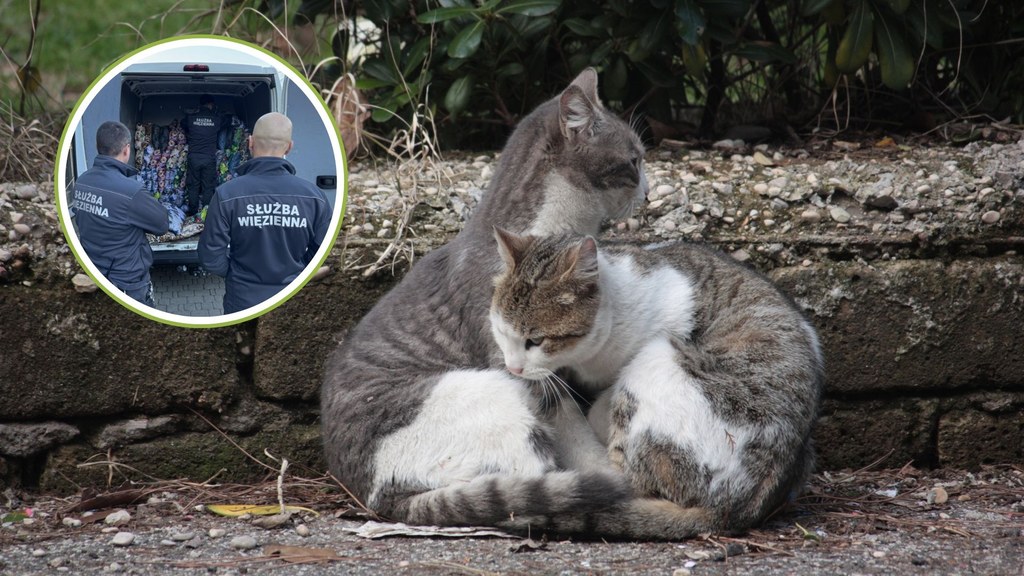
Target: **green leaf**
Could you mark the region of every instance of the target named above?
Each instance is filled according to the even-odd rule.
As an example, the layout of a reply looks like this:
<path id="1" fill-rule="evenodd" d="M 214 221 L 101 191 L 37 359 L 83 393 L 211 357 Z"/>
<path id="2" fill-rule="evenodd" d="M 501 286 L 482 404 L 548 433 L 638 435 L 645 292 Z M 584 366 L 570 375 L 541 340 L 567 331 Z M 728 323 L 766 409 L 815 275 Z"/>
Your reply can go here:
<path id="1" fill-rule="evenodd" d="M 478 11 L 473 7 L 456 6 L 458 7 L 451 7 L 439 8 L 422 13 L 417 16 L 417 21 L 424 24 L 436 24 L 436 23 L 473 15 Z"/>
<path id="2" fill-rule="evenodd" d="M 702 44 L 691 46 L 684 44 L 682 47 L 682 56 L 684 65 L 690 75 L 701 79 L 704 75 L 707 59 L 706 53 Z"/>
<path id="3" fill-rule="evenodd" d="M 397 73 L 394 68 L 379 58 L 364 61 L 362 68 L 364 73 L 371 77 L 384 82 L 389 85 L 396 85 L 401 83 L 402 79 Z"/>
<path id="4" fill-rule="evenodd" d="M 465 109 L 469 102 L 473 86 L 473 81 L 471 76 L 467 75 L 461 77 L 451 84 L 444 98 L 444 106 L 453 116 L 457 115 Z"/>
<path id="5" fill-rule="evenodd" d="M 513 62 L 500 67 L 495 74 L 497 78 L 503 78 L 521 75 L 526 71 L 524 65 L 518 62 Z"/>
<path id="6" fill-rule="evenodd" d="M 641 33 L 637 35 L 627 51 L 627 55 L 631 61 L 636 62 L 647 59 L 651 53 L 658 49 L 663 42 L 665 36 L 668 31 L 669 22 L 667 18 L 658 18 L 648 22 Z"/>
<path id="7" fill-rule="evenodd" d="M 756 62 L 766 63 L 779 62 L 787 64 L 795 64 L 798 58 L 789 50 L 775 43 L 764 41 L 752 41 L 744 44 L 731 52 L 735 55 Z"/>
<path id="8" fill-rule="evenodd" d="M 842 0 L 803 0 L 801 6 L 801 14 L 806 17 L 818 14 L 831 4 Z"/>
<path id="9" fill-rule="evenodd" d="M 590 21 L 580 18 L 570 18 L 561 23 L 577 36 L 598 38 L 605 36 L 604 30 L 600 27 L 595 25 Z"/>
<path id="10" fill-rule="evenodd" d="M 402 70 L 404 78 L 410 78 L 418 67 L 422 64 L 426 57 L 430 48 L 430 43 L 431 39 L 428 35 L 416 41 L 409 49 L 406 55 L 406 61 Z"/>
<path id="11" fill-rule="evenodd" d="M 365 91 L 393 85 L 391 82 L 387 82 L 365 76 L 357 78 L 356 85 L 357 89 Z"/>
<path id="12" fill-rule="evenodd" d="M 675 0 L 674 13 L 676 17 L 676 25 L 680 36 L 686 44 L 693 46 L 697 44 L 704 31 L 706 24 L 704 16 L 696 5 L 695 0 Z"/>
<path id="13" fill-rule="evenodd" d="M 480 44 L 483 34 L 485 23 L 483 20 L 478 20 L 458 33 L 448 46 L 447 53 L 452 58 L 467 58 L 476 52 Z"/>
<path id="14" fill-rule="evenodd" d="M 877 44 L 876 49 L 878 56 L 882 80 L 885 85 L 894 90 L 905 90 L 913 77 L 915 69 L 915 56 L 909 50 L 902 30 L 897 27 L 897 23 L 886 16 L 883 12 L 879 11 L 877 25 L 875 31 Z"/>
<path id="15" fill-rule="evenodd" d="M 836 56 L 836 63 L 838 70 L 842 73 L 850 74 L 860 69 L 868 60 L 872 48 L 873 14 L 866 0 L 860 0 L 851 17 L 847 28 L 840 42 Z"/>
<path id="16" fill-rule="evenodd" d="M 921 39 L 933 49 L 940 50 L 944 47 L 944 31 L 946 27 L 940 18 L 939 7 L 934 0 L 926 0 L 919 10 L 910 11 L 904 16 L 913 34 L 912 38 L 920 43 Z"/>
<path id="17" fill-rule="evenodd" d="M 500 8 L 495 11 L 497 13 L 507 13 L 520 14 L 528 16 L 543 16 L 551 13 L 558 9 L 561 4 L 561 0 L 519 0 Z"/>

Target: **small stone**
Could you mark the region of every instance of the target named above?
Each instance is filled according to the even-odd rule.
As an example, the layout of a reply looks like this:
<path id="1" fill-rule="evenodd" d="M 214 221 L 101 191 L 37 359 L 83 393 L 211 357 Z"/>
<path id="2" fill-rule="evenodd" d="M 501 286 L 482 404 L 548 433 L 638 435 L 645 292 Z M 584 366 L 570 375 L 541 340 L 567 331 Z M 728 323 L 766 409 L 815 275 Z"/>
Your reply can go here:
<path id="1" fill-rule="evenodd" d="M 366 222 L 368 223 L 363 224 L 362 226 L 362 230 L 367 233 L 372 233 L 375 229 L 372 223 Z"/>
<path id="2" fill-rule="evenodd" d="M 230 542 L 230 547 L 241 550 L 250 550 L 256 548 L 258 544 L 253 536 L 243 535 L 234 537 Z"/>
<path id="3" fill-rule="evenodd" d="M 995 192 L 994 188 L 989 187 L 985 187 L 979 191 L 979 198 L 984 198 L 989 195 Z"/>
<path id="4" fill-rule="evenodd" d="M 780 210 L 785 210 L 789 208 L 789 204 L 784 200 L 780 198 L 773 198 L 770 205 L 771 205 L 772 209 L 782 211 Z"/>
<path id="5" fill-rule="evenodd" d="M 113 562 L 104 568 L 105 571 L 110 572 L 120 572 L 122 569 L 122 565 L 117 562 Z"/>
<path id="6" fill-rule="evenodd" d="M 821 221 L 822 217 L 820 213 L 817 209 L 813 208 L 808 208 L 801 213 L 800 218 L 804 221 L 812 224 L 817 223 Z"/>
<path id="7" fill-rule="evenodd" d="M 864 203 L 870 207 L 882 210 L 889 211 L 893 210 L 898 207 L 898 203 L 891 195 L 880 195 L 878 196 L 870 197 Z"/>
<path id="8" fill-rule="evenodd" d="M 226 530 L 219 528 L 211 528 L 208 533 L 208 536 L 213 539 L 224 537 L 226 534 Z"/>
<path id="9" fill-rule="evenodd" d="M 674 231 L 677 227 L 676 223 L 672 220 L 665 220 L 662 224 L 663 229 L 667 231 Z"/>
<path id="10" fill-rule="evenodd" d="M 775 162 L 760 151 L 755 151 L 753 155 L 753 160 L 757 163 L 763 166 L 774 166 Z"/>
<path id="11" fill-rule="evenodd" d="M 122 547 L 128 546 L 132 544 L 135 538 L 134 534 L 130 532 L 117 532 L 111 541 L 111 545 Z"/>
<path id="12" fill-rule="evenodd" d="M 117 510 L 107 516 L 104 520 L 105 523 L 111 526 L 121 526 L 125 525 L 131 521 L 131 516 L 129 512 L 125 510 Z"/>
<path id="13" fill-rule="evenodd" d="M 159 542 L 163 546 L 168 546 L 166 547 L 176 546 L 178 543 L 172 540 L 168 539 L 164 539 Z"/>
<path id="14" fill-rule="evenodd" d="M 24 214 L 20 212 L 18 212 L 12 211 L 11 213 L 10 211 L 10 216 L 12 223 L 16 224 L 20 222 L 24 216 Z"/>
<path id="15" fill-rule="evenodd" d="M 673 186 L 666 184 L 661 185 L 657 186 L 654 192 L 654 197 L 659 198 L 670 195 L 676 190 Z"/>
<path id="16" fill-rule="evenodd" d="M 31 231 L 31 227 L 24 223 L 19 222 L 19 223 L 13 225 L 13 230 L 19 234 L 24 235 L 28 235 Z"/>
<path id="17" fill-rule="evenodd" d="M 946 503 L 949 498 L 947 491 L 941 486 L 936 486 L 928 492 L 927 499 L 928 503 L 931 504 L 941 505 Z"/>
<path id="18" fill-rule="evenodd" d="M 14 192 L 14 196 L 21 199 L 31 199 L 37 196 L 38 192 L 37 186 L 34 184 L 24 184 L 15 188 Z"/>
<path id="19" fill-rule="evenodd" d="M 925 184 L 920 185 L 915 188 L 915 194 L 919 195 L 923 195 L 931 193 L 933 189 L 930 184 L 925 183 Z"/>
<path id="20" fill-rule="evenodd" d="M 819 179 L 817 175 L 813 173 L 809 173 L 806 177 L 806 181 L 810 186 L 815 186 L 819 183 Z"/>
<path id="21" fill-rule="evenodd" d="M 640 223 L 638 219 L 634 218 L 630 218 L 626 221 L 629 231 L 637 231 L 640 227 Z"/>
<path id="22" fill-rule="evenodd" d="M 63 525 L 68 527 L 75 528 L 81 526 L 82 522 L 78 518 L 66 517 L 62 521 Z"/>
<path id="23" fill-rule="evenodd" d="M 664 201 L 665 200 L 659 199 L 649 203 L 649 208 L 653 210 L 655 210 L 659 208 L 663 205 L 664 205 Z"/>
<path id="24" fill-rule="evenodd" d="M 394 223 L 390 220 L 386 219 L 382 221 L 381 226 L 382 229 L 387 229 L 393 227 Z"/>
<path id="25" fill-rule="evenodd" d="M 883 558 L 887 556 L 886 552 L 882 551 L 875 551 L 871 553 L 874 558 Z"/>
<path id="26" fill-rule="evenodd" d="M 190 531 L 172 534 L 171 539 L 177 542 L 185 542 L 190 540 L 195 537 L 195 533 Z"/>
<path id="27" fill-rule="evenodd" d="M 846 210 L 841 207 L 837 206 L 833 206 L 829 208 L 829 214 L 831 218 L 835 221 L 839 223 L 848 223 L 851 219 L 851 215 Z"/>
<path id="28" fill-rule="evenodd" d="M 705 212 L 706 208 L 703 204 L 695 203 L 691 205 L 690 209 L 693 214 L 699 215 Z"/>
<path id="29" fill-rule="evenodd" d="M 31 555 L 34 557 L 41 557 L 46 555 L 46 551 L 42 549 L 36 549 L 32 550 Z"/>
<path id="30" fill-rule="evenodd" d="M 993 224 L 999 221 L 1001 215 L 998 211 L 994 210 L 990 210 L 981 215 L 981 219 L 983 223 L 989 224 Z"/>
<path id="31" fill-rule="evenodd" d="M 0 263 L 5 263 L 9 261 L 13 258 L 13 254 L 8 250 L 4 249 L 0 249 Z"/>
<path id="32" fill-rule="evenodd" d="M 753 191 L 760 195 L 764 195 L 768 194 L 769 186 L 763 182 L 759 182 L 753 186 Z"/>
<path id="33" fill-rule="evenodd" d="M 801 266 L 806 267 L 808 267 L 812 265 L 812 261 L 808 259 L 805 259 L 801 262 Z"/>
<path id="34" fill-rule="evenodd" d="M 98 287 L 90 277 L 81 273 L 77 273 L 72 279 L 72 283 L 76 292 L 81 293 L 92 293 L 97 291 Z"/>
<path id="35" fill-rule="evenodd" d="M 310 529 L 304 524 L 300 524 L 295 527 L 295 533 L 302 537 L 310 536 Z"/>
<path id="36" fill-rule="evenodd" d="M 65 561 L 64 557 L 53 557 L 48 563 L 49 566 L 53 568 L 58 568 L 64 565 Z"/>
<path id="37" fill-rule="evenodd" d="M 319 267 L 312 277 L 310 281 L 318 281 L 323 279 L 329 276 L 332 270 L 329 265 L 324 265 Z"/>
<path id="38" fill-rule="evenodd" d="M 739 262 L 744 262 L 749 261 L 750 257 L 749 253 L 742 249 L 740 249 L 731 253 L 732 258 Z"/>

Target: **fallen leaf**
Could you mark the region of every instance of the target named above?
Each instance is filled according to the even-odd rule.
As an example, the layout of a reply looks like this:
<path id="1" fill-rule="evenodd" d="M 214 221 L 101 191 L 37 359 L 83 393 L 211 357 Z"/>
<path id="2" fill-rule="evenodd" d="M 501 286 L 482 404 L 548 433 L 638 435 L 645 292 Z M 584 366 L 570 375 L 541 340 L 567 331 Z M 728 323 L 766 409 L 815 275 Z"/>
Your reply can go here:
<path id="1" fill-rule="evenodd" d="M 265 557 L 277 558 L 285 562 L 297 564 L 302 563 L 324 563 L 334 561 L 343 560 L 344 558 L 338 555 L 334 550 L 322 548 L 301 547 L 277 545 L 264 546 Z"/>
<path id="2" fill-rule="evenodd" d="M 97 496 L 85 497 L 77 504 L 64 511 L 65 514 L 79 511 L 96 510 L 107 508 L 122 507 L 136 503 L 157 490 L 151 489 L 127 489 Z"/>
<path id="3" fill-rule="evenodd" d="M 492 536 L 506 538 L 517 538 L 513 535 L 496 529 L 483 527 L 448 527 L 426 526 L 412 526 L 402 523 L 385 523 L 373 521 L 369 521 L 356 528 L 342 527 L 344 531 L 351 532 L 363 538 L 374 539 L 392 536 L 451 537 L 469 537 Z"/>
<path id="4" fill-rule="evenodd" d="M 258 505 L 236 504 L 215 504 L 211 505 L 207 505 L 206 509 L 218 515 L 229 517 L 238 517 L 247 514 L 251 515 L 266 516 L 281 514 L 282 511 L 280 505 Z M 319 513 L 309 508 L 294 506 L 284 506 L 284 512 L 307 512 L 319 517 Z"/>
<path id="5" fill-rule="evenodd" d="M 886 136 L 881 139 L 873 145 L 877 148 L 887 148 L 895 146 L 895 141 L 891 137 Z"/>
<path id="6" fill-rule="evenodd" d="M 849 142 L 838 140 L 833 140 L 832 143 L 833 147 L 845 151 L 851 151 L 856 150 L 860 148 L 860 144 L 855 142 Z"/>
<path id="7" fill-rule="evenodd" d="M 509 546 L 509 551 L 513 553 L 526 552 L 536 550 L 544 550 L 547 546 L 547 541 L 543 540 L 539 542 L 534 540 L 531 538 L 526 538 Z"/>

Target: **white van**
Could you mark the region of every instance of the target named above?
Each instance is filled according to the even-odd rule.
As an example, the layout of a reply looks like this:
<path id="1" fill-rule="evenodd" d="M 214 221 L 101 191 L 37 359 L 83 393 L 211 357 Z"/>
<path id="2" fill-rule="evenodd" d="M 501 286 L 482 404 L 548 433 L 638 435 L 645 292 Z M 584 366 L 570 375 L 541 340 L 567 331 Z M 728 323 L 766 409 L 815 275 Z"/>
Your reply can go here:
<path id="1" fill-rule="evenodd" d="M 107 120 L 120 120 L 134 133 L 139 122 L 166 125 L 198 107 L 198 98 L 205 93 L 213 96 L 218 111 L 234 114 L 249 130 L 261 115 L 274 111 L 285 113 L 293 123 L 294 148 L 287 158 L 295 167 L 297 176 L 314 183 L 325 192 L 333 207 L 338 200 L 338 177 L 341 167 L 336 165 L 328 133 L 314 105 L 288 77 L 272 67 L 242 60 L 228 61 L 220 53 L 216 62 L 203 60 L 210 52 L 198 49 L 174 51 L 175 62 L 151 61 L 131 65 L 101 89 L 85 111 L 73 137 L 69 175 L 75 178 L 89 168 L 96 156 L 95 135 L 97 127 Z M 198 264 L 198 235 L 171 242 L 153 243 L 154 264 Z M 135 150 L 133 145 L 129 165 L 135 166 Z"/>

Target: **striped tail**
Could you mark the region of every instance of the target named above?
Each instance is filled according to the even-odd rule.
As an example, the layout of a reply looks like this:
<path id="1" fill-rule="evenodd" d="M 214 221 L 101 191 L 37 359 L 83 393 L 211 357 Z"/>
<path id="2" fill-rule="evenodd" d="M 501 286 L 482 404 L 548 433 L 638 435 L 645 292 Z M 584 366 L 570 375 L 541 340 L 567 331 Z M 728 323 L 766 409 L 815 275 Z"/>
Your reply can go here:
<path id="1" fill-rule="evenodd" d="M 492 526 L 517 533 L 541 533 L 623 539 L 668 540 L 683 539 L 714 530 L 717 524 L 706 509 L 681 507 L 667 500 L 635 498 L 623 476 L 608 472 L 550 472 L 538 477 L 484 475 L 463 484 L 448 486 L 409 496 L 386 499 L 378 509 L 382 515 L 411 524 L 422 525 L 461 525 Z"/>

